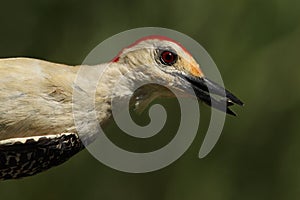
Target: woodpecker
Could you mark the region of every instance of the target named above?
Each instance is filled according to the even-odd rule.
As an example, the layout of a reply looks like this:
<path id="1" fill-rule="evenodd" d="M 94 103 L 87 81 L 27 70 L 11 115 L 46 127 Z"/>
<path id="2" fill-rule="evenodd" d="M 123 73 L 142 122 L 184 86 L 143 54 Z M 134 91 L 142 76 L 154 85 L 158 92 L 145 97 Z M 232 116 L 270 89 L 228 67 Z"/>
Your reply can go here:
<path id="1" fill-rule="evenodd" d="M 0 60 L 0 180 L 21 178 L 39 173 L 64 162 L 84 148 L 75 126 L 72 111 L 72 96 L 78 89 L 74 83 L 77 74 L 81 66 L 71 66 L 30 58 L 9 58 Z M 120 52 L 111 62 L 92 66 L 91 69 L 107 67 L 96 90 L 95 101 L 99 123 L 103 124 L 111 118 L 111 99 L 126 97 L 133 88 L 135 81 L 161 80 L 168 83 L 169 86 L 188 95 L 190 92 L 187 88 L 191 86 L 199 100 L 231 115 L 236 114 L 228 108 L 234 104 L 243 105 L 242 101 L 231 93 L 206 77 L 189 51 L 178 42 L 164 36 L 152 35 L 140 39 Z M 146 95 L 138 100 L 140 104 L 148 105 L 154 98 L 165 95 L 165 91 L 154 87 L 146 88 L 141 92 Z M 128 79 L 117 92 L 110 90 L 120 78 L 130 72 Z M 226 95 L 218 100 L 211 96 L 210 93 L 217 95 Z"/>

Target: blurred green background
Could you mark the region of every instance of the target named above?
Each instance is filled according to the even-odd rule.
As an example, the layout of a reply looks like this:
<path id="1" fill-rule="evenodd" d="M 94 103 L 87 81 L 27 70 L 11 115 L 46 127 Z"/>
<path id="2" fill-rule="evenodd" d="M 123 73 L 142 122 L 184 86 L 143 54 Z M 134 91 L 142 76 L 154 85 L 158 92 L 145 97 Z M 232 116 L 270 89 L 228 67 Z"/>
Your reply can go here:
<path id="1" fill-rule="evenodd" d="M 197 157 L 205 129 L 200 132 L 191 147 L 181 158 L 171 165 L 161 170 L 145 174 L 128 174 L 111 169 L 99 163 L 85 149 L 66 163 L 36 176 L 18 180 L 0 182 L 0 200 L 18 199 L 27 200 L 44 199 L 123 199 L 138 200 L 156 199 L 173 200 L 186 199 L 190 200 L 199 199 L 228 200 L 237 199 L 299 199 L 300 193 L 300 91 L 300 0 L 282 0 L 262 1 L 256 0 L 226 1 L 216 0 L 195 1 L 167 0 L 155 1 L 106 1 L 88 0 L 84 1 L 48 0 L 35 0 L 19 1 L 1 1 L 0 12 L 0 57 L 13 57 L 20 56 L 33 57 L 66 64 L 80 64 L 88 53 L 99 43 L 109 37 L 122 31 L 138 27 L 151 26 L 170 28 L 186 34 L 198 41 L 209 53 L 219 68 L 226 86 L 240 97 L 246 104 L 244 108 L 234 108 L 240 116 L 227 118 L 221 138 L 211 153 L 202 160 Z M 204 111 L 209 109 L 202 105 Z M 164 132 L 171 132 L 172 128 Z"/>

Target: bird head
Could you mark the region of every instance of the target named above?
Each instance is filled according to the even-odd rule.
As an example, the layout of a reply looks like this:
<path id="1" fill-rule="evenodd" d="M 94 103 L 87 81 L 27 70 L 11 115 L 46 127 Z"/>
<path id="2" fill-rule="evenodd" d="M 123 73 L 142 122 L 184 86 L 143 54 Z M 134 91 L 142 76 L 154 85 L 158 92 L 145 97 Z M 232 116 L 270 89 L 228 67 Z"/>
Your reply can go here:
<path id="1" fill-rule="evenodd" d="M 243 105 L 243 102 L 230 92 L 222 87 L 218 84 L 208 79 L 202 71 L 199 65 L 188 50 L 178 42 L 167 37 L 154 35 L 142 38 L 138 40 L 131 45 L 121 51 L 112 61 L 113 63 L 117 63 L 128 67 L 139 74 L 139 78 L 135 78 L 141 81 L 147 79 L 164 83 L 178 91 L 182 94 L 189 95 L 196 94 L 197 98 L 208 105 L 232 115 L 236 114 L 228 108 L 234 104 Z M 143 96 L 147 96 L 148 99 L 147 104 L 157 97 L 164 96 L 165 93 L 153 87 L 146 92 L 156 94 L 151 97 L 145 95 L 145 90 Z M 212 94 L 219 96 L 220 98 L 216 98 L 211 95 Z M 194 93 L 189 89 L 192 88 Z"/>

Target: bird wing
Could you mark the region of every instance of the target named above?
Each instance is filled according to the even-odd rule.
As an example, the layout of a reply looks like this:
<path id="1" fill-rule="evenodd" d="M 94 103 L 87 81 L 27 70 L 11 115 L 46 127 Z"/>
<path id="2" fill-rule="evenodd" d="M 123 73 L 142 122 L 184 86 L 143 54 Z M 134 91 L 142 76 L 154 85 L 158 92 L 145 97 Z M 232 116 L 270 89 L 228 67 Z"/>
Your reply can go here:
<path id="1" fill-rule="evenodd" d="M 12 58 L 8 59 L 0 59 L 0 159 L 0 180 L 5 179 L 18 178 L 35 174 L 64 162 L 73 155 L 82 149 L 83 146 L 75 131 L 71 130 L 73 126 L 72 109 L 71 103 L 72 97 L 72 83 L 75 77 L 76 71 L 75 67 L 28 58 Z"/>

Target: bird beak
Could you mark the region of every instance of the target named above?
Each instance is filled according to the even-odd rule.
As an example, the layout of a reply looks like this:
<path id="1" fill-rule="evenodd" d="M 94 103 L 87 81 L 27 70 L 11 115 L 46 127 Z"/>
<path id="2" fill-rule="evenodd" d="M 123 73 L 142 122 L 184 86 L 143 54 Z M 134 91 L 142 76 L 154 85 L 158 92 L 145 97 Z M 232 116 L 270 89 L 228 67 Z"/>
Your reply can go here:
<path id="1" fill-rule="evenodd" d="M 201 100 L 208 105 L 213 107 L 224 112 L 228 113 L 228 114 L 236 116 L 236 115 L 233 111 L 229 109 L 229 106 L 231 106 L 235 104 L 242 106 L 243 102 L 230 92 L 218 84 L 210 80 L 205 77 L 187 76 L 183 77 L 189 82 L 194 90 L 197 97 L 197 98 Z M 218 100 L 214 98 L 211 94 L 215 94 L 221 98 Z"/>

